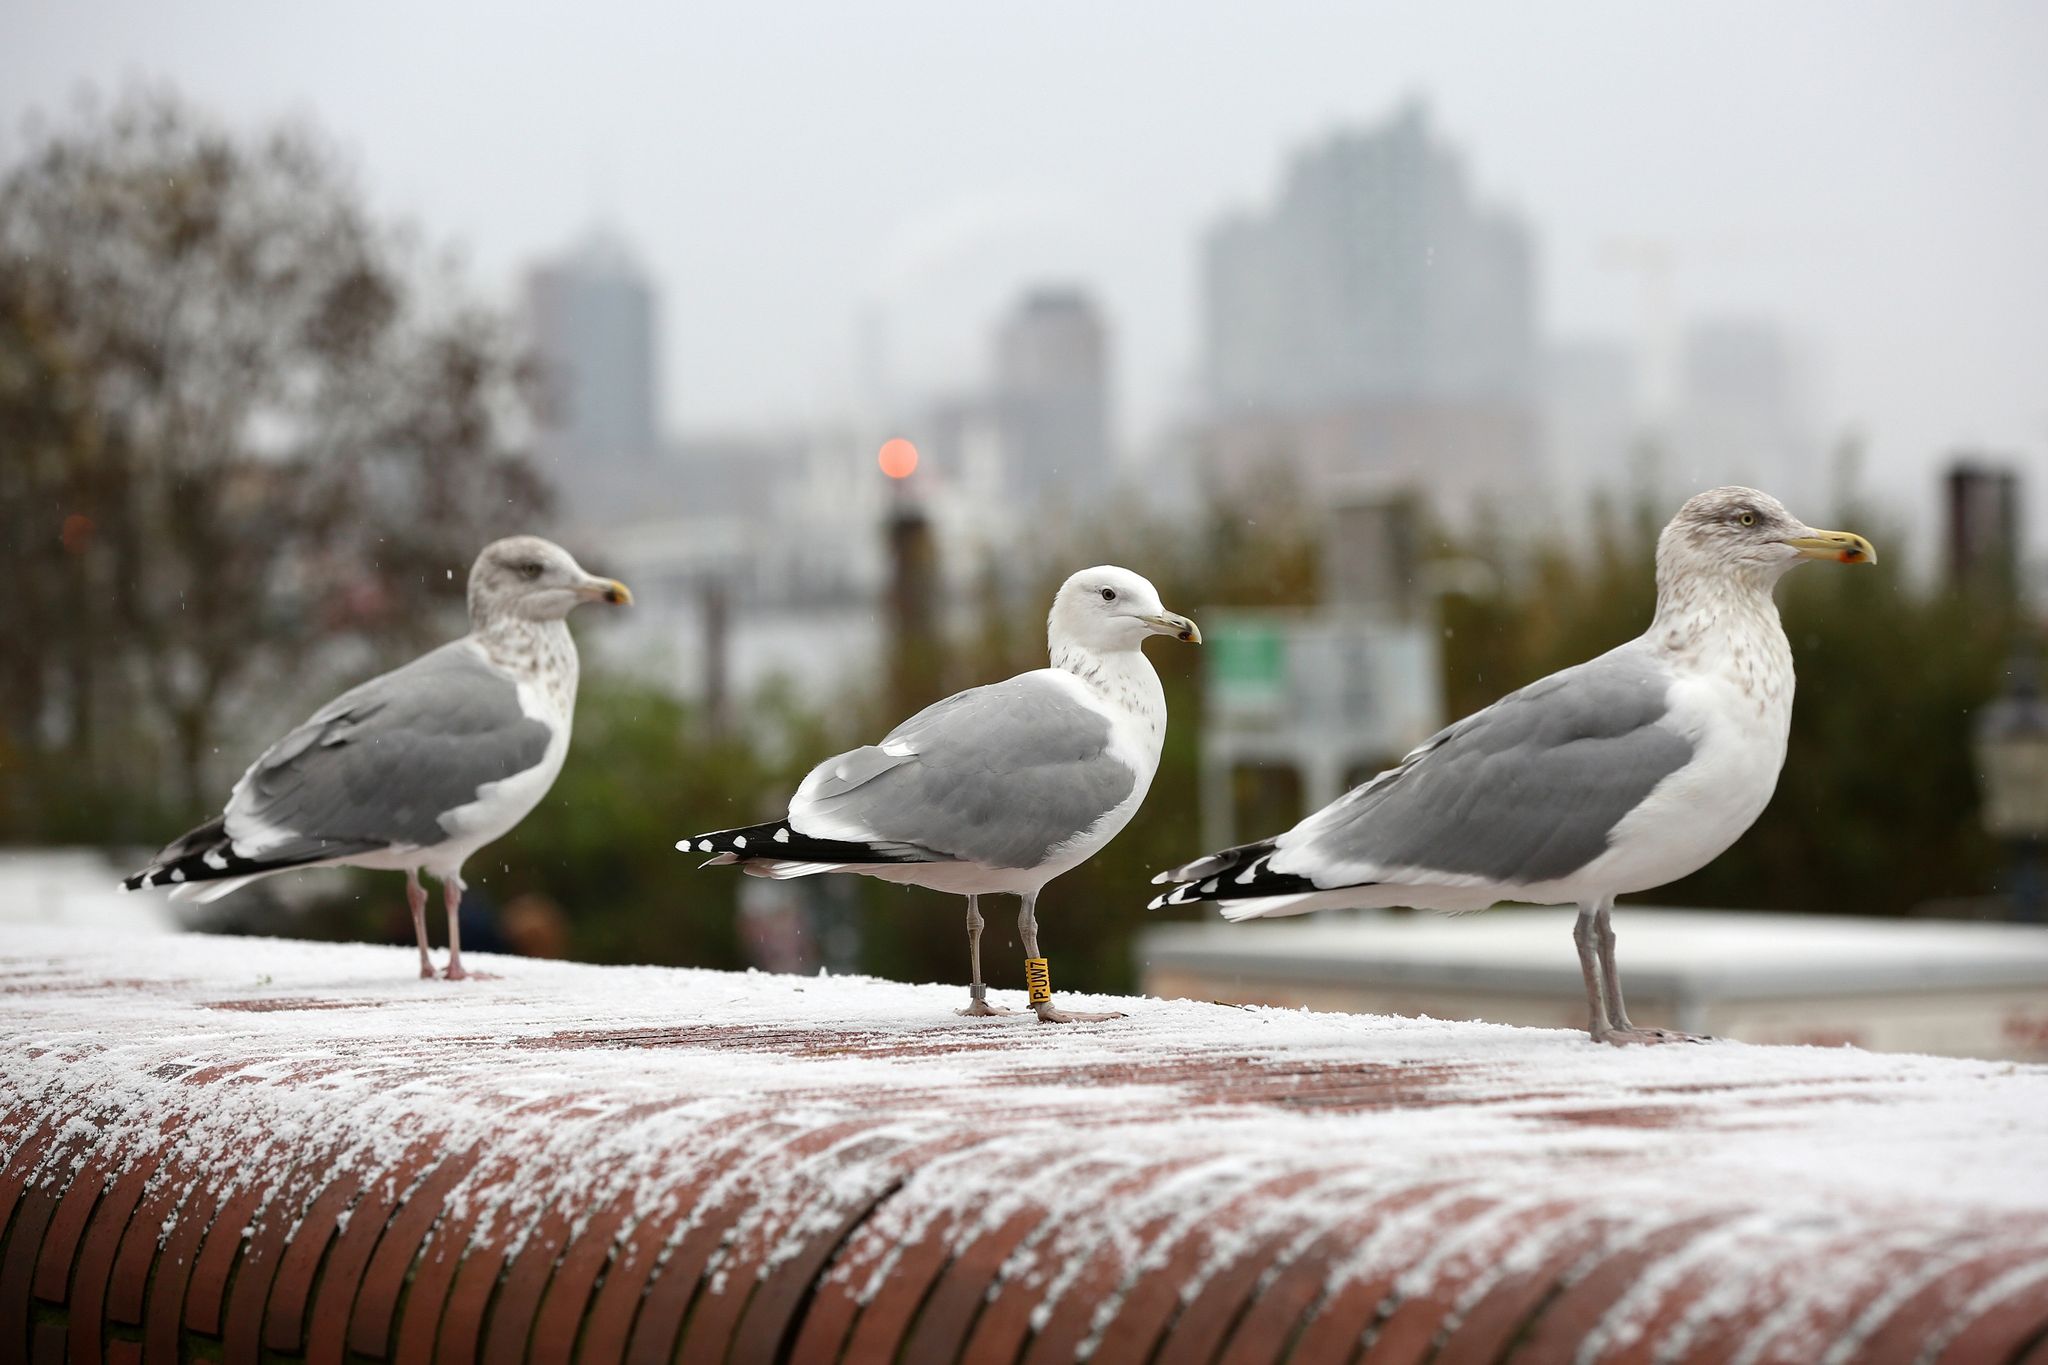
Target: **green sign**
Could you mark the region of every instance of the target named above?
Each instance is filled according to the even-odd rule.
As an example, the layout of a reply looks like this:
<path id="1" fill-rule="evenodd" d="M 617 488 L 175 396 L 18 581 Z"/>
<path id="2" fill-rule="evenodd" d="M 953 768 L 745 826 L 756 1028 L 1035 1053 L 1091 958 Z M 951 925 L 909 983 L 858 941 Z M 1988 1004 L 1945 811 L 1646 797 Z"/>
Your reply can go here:
<path id="1" fill-rule="evenodd" d="M 1261 699 L 1280 696 L 1286 688 L 1287 666 L 1285 640 L 1281 627 L 1235 623 L 1220 626 L 1204 645 L 1210 689 L 1235 701 Z"/>

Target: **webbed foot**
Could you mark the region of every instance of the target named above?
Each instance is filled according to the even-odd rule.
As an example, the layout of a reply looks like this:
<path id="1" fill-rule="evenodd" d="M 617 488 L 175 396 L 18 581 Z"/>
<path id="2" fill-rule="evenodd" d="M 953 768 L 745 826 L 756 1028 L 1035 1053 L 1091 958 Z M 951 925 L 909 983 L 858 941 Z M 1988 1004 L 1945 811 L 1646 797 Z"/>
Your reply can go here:
<path id="1" fill-rule="evenodd" d="M 1036 1005 L 1036 1015 L 1041 1022 L 1058 1023 L 1073 1023 L 1102 1022 L 1127 1017 L 1119 1012 L 1063 1011 L 1048 1002 Z"/>

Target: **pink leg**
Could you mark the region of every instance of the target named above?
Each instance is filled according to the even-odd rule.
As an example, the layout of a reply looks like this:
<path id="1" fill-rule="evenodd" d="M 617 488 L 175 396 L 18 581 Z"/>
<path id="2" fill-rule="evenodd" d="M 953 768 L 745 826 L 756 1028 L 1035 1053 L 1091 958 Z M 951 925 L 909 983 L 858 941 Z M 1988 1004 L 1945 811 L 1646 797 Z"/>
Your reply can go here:
<path id="1" fill-rule="evenodd" d="M 408 869 L 406 893 L 420 954 L 420 975 L 422 979 L 433 979 L 436 975 L 429 951 L 425 914 L 427 893 L 420 881 L 417 869 Z"/>
<path id="2" fill-rule="evenodd" d="M 443 900 L 447 918 L 450 947 L 448 962 L 444 975 L 448 980 L 464 980 L 469 975 L 460 960 L 459 923 L 459 907 L 464 887 L 458 876 L 450 875 L 442 879 Z"/>

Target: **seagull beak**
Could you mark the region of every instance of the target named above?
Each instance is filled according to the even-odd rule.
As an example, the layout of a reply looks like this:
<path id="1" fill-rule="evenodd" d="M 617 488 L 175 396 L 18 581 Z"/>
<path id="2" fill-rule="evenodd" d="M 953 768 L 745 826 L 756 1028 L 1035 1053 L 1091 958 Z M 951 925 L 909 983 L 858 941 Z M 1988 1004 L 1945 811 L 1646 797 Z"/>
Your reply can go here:
<path id="1" fill-rule="evenodd" d="M 1193 620 L 1176 614 L 1163 612 L 1158 614 L 1149 614 L 1138 618 L 1154 633 L 1170 635 L 1186 643 L 1201 644 L 1202 638 L 1199 629 Z"/>
<path id="2" fill-rule="evenodd" d="M 1848 564 L 1875 564 L 1876 552 L 1868 539 L 1854 533 L 1829 530 L 1810 530 L 1807 535 L 1787 539 L 1784 543 L 1795 549 L 1802 557 Z"/>
<path id="3" fill-rule="evenodd" d="M 613 579 L 591 578 L 577 589 L 578 597 L 588 601 L 601 601 L 616 605 L 632 605 L 634 599 L 629 589 L 622 583 Z"/>

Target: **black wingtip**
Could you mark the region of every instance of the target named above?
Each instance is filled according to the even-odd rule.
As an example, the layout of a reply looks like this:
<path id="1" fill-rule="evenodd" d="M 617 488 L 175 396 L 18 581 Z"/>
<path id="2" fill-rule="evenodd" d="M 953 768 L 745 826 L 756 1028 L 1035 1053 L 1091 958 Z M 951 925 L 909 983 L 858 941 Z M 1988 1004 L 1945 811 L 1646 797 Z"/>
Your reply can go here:
<path id="1" fill-rule="evenodd" d="M 676 844 L 679 851 L 715 855 L 705 865 L 756 861 L 837 864 L 903 863 L 929 860 L 920 850 L 902 844 L 877 844 L 813 837 L 794 830 L 787 819 L 752 826 L 695 835 Z"/>
<path id="2" fill-rule="evenodd" d="M 247 870 L 230 873 L 214 871 L 201 865 L 196 871 L 186 866 L 188 860 L 181 859 L 156 866 L 122 880 L 120 889 L 124 894 L 147 889 L 171 887 L 188 883 L 219 879 L 231 875 L 243 875 Z"/>
<path id="3" fill-rule="evenodd" d="M 1271 839 L 1217 852 L 1154 877 L 1155 884 L 1181 883 L 1152 901 L 1148 908 L 1159 909 L 1213 901 L 1240 901 L 1319 890 L 1308 878 L 1297 874 L 1274 871 L 1270 861 L 1277 848 Z"/>
<path id="4" fill-rule="evenodd" d="M 154 865 L 124 879 L 121 884 L 121 891 L 125 893 L 177 884 L 189 879 L 188 875 L 173 875 L 184 872 L 181 865 L 185 860 L 179 859 L 166 863 Z"/>
<path id="5" fill-rule="evenodd" d="M 777 856 L 779 850 L 788 848 L 794 839 L 786 819 L 759 825 L 697 834 L 677 842 L 676 849 L 688 853 L 721 855 L 712 862 L 729 862 L 764 856 Z"/>
<path id="6" fill-rule="evenodd" d="M 279 855 L 252 858 L 235 850 L 232 840 L 215 828 L 203 827 L 166 848 L 150 866 L 124 880 L 122 889 L 132 891 L 243 878 L 329 861 L 383 846 L 368 842 L 308 839 Z"/>
<path id="7" fill-rule="evenodd" d="M 1156 910 L 1181 906 L 1193 903 L 1202 898 L 1193 883 L 1176 887 L 1153 898 L 1146 907 L 1150 910 Z"/>

